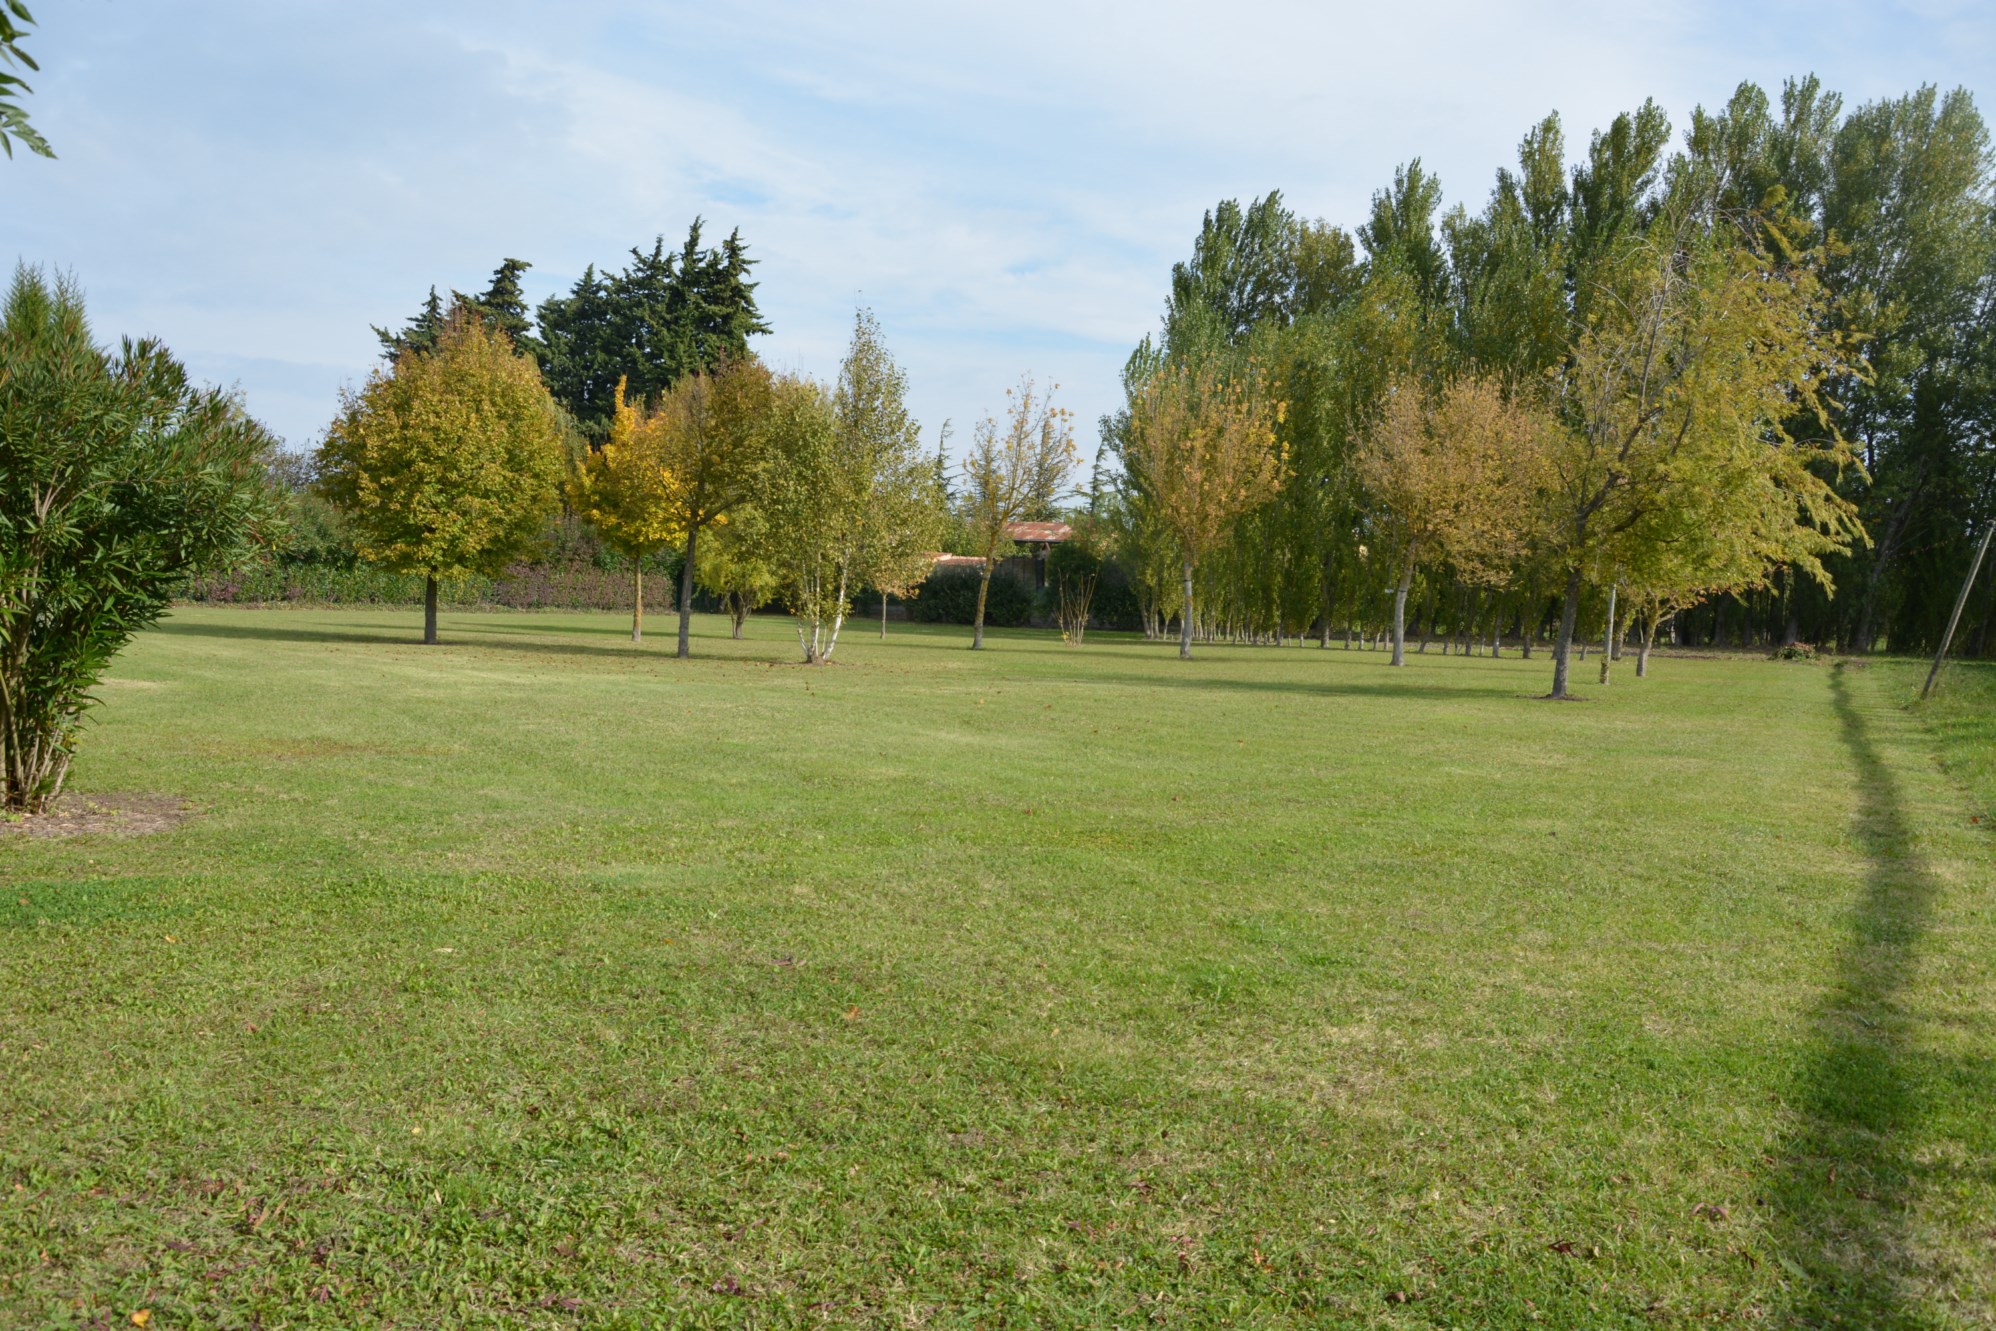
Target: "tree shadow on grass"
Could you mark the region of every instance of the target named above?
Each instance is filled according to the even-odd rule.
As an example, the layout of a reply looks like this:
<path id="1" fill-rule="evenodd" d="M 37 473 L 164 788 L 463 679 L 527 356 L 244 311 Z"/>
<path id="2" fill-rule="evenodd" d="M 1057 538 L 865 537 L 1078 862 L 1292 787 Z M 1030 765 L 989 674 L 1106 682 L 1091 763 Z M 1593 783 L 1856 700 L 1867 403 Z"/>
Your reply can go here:
<path id="1" fill-rule="evenodd" d="M 1110 671 L 1090 671 L 1086 676 L 1046 676 L 1045 682 L 1113 686 L 1136 690 L 1165 688 L 1288 694 L 1316 697 L 1350 696 L 1465 699 L 1475 697 L 1493 700 L 1515 695 L 1484 685 L 1435 684 L 1431 675 L 1412 679 L 1355 679 L 1330 677 L 1310 679 L 1278 678 L 1243 678 L 1235 676 L 1196 673 L 1199 662 L 1195 659 L 1182 677 L 1165 674 L 1133 674 Z"/>
<path id="2" fill-rule="evenodd" d="M 1880 755 L 1840 668 L 1831 675 L 1833 704 L 1857 778 L 1860 798 L 1854 834 L 1870 862 L 1864 892 L 1855 909 L 1832 983 L 1810 1016 L 1810 1053 L 1790 1101 L 1800 1121 L 1778 1148 L 1767 1186 L 1783 1266 L 1792 1280 L 1784 1324 L 1799 1327 L 1906 1328 L 1934 1326 L 1932 1311 L 1909 1286 L 1917 1263 L 1908 1224 L 1921 1166 L 1915 1158 L 1926 1110 L 1916 1017 L 1905 1001 L 1940 885 L 1916 849 L 1896 776 Z"/>
<path id="3" fill-rule="evenodd" d="M 383 625 L 375 632 L 266 623 L 225 623 L 166 620 L 147 631 L 172 635 L 244 640 L 363 645 L 381 647 L 422 647 L 419 622 L 413 630 L 403 624 Z M 625 646 L 617 647 L 562 641 L 540 641 L 507 635 L 494 637 L 501 631 L 475 628 L 467 630 L 445 626 L 434 649 L 466 648 L 483 652 L 504 652 L 613 659 L 627 663 L 674 662 L 674 638 L 669 634 L 638 644 L 628 644 L 628 630 L 624 631 Z M 736 654 L 712 655 L 696 652 L 696 659 L 759 663 L 768 658 Z"/>

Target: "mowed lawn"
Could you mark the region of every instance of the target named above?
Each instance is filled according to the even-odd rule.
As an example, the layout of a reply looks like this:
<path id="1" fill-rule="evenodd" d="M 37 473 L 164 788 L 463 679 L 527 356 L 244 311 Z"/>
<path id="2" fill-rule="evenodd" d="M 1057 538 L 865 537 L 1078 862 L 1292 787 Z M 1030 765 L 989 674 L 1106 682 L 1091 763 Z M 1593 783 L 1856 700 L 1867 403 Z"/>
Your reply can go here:
<path id="1" fill-rule="evenodd" d="M 744 643 L 702 618 L 693 662 L 670 660 L 669 624 L 640 649 L 616 615 L 446 614 L 442 647 L 422 648 L 413 612 L 182 610 L 119 658 L 74 773 L 77 792 L 175 795 L 195 811 L 175 829 L 142 836 L 0 842 L 0 1326 L 690 1326 L 1953 1327 L 1996 1324 L 1996 803 L 1978 711 L 1958 702 L 1949 741 L 1907 706 L 1916 668 L 1666 658 L 1603 689 L 1577 664 L 1585 702 L 1545 704 L 1550 662 L 1320 649 L 1175 648 L 1104 634 L 1076 652 L 1046 633 L 1001 633 L 978 655 L 962 630 L 852 624 L 829 669 L 799 667 L 787 620 L 757 619 Z M 1996 700 L 1986 668 L 1958 668 L 1956 698 Z"/>

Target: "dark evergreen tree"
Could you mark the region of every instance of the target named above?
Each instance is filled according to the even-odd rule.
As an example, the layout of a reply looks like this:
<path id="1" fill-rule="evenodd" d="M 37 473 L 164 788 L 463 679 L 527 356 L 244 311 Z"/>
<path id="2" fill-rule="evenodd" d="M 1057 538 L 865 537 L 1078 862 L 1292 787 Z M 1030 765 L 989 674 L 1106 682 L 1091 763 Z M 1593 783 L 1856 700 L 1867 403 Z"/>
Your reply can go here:
<path id="1" fill-rule="evenodd" d="M 550 391 L 593 437 L 607 430 L 614 388 L 621 377 L 632 402 L 655 402 L 685 374 L 712 371 L 725 362 L 748 354 L 748 338 L 769 331 L 756 309 L 747 248 L 736 231 L 716 250 L 701 247 L 703 221 L 696 217 L 680 250 L 667 252 L 660 235 L 649 252 L 635 247 L 623 272 L 601 275 L 591 266 L 567 296 L 550 298 L 539 307 L 541 341 L 536 348 Z"/>
<path id="2" fill-rule="evenodd" d="M 537 341 L 530 335 L 533 324 L 521 282 L 521 275 L 532 265 L 527 261 L 507 257 L 494 271 L 490 285 L 484 293 L 474 298 L 453 290 L 453 303 L 475 314 L 493 327 L 505 333 L 515 345 L 530 352 L 538 352 Z"/>
<path id="3" fill-rule="evenodd" d="M 446 312 L 436 288 L 432 286 L 422 308 L 398 332 L 379 326 L 371 326 L 382 346 L 382 359 L 392 363 L 406 351 L 426 354 L 433 349 L 446 321 Z"/>

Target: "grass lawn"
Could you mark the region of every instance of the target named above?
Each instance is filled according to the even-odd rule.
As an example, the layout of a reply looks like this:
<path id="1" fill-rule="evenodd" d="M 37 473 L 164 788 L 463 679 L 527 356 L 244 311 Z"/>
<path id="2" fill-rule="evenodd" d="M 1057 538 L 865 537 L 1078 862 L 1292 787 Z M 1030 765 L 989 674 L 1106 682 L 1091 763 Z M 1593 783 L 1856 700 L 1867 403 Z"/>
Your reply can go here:
<path id="1" fill-rule="evenodd" d="M 121 656 L 74 773 L 77 790 L 178 796 L 198 812 L 164 833 L 0 841 L 0 1325 L 173 1327 L 705 1326 L 1968 1327 L 1996 1320 L 1996 673 L 1962 665 L 1930 713 L 1908 709 L 1918 668 L 1668 658 L 1603 690 L 1577 665 L 1584 703 L 1543 704 L 1550 663 L 1299 648 L 1206 649 L 1188 666 L 1169 644 L 1003 632 L 979 655 L 961 630 L 853 625 L 831 669 L 799 668 L 787 621 L 757 620 L 741 644 L 704 619 L 692 663 L 669 660 L 669 625 L 639 650 L 616 615 L 445 615 L 443 647 L 421 648 L 413 612 L 184 610 Z"/>

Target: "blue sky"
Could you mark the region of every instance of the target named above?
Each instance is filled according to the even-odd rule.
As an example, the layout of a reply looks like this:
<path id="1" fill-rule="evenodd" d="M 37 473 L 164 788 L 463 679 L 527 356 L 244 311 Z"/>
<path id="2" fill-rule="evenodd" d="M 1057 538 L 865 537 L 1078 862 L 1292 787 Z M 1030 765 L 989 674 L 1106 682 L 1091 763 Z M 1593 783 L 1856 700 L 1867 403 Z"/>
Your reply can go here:
<path id="1" fill-rule="evenodd" d="M 1024 371 L 1058 384 L 1086 454 L 1131 345 L 1158 320 L 1168 274 L 1214 201 L 1280 189 L 1299 212 L 1354 226 L 1397 163 L 1419 155 L 1454 199 L 1478 205 L 1528 125 L 1558 109 L 1574 151 L 1614 114 L 1656 96 L 1681 130 L 1693 105 L 1722 103 L 1737 84 L 1815 70 L 1852 105 L 1928 83 L 1969 86 L 1987 115 L 1996 63 L 1996 4 L 1983 3 L 1342 4 L 824 3 L 367 3 L 362 0 L 40 0 L 29 49 L 43 65 L 29 105 L 60 158 L 4 161 L 0 250 L 75 272 L 87 289 L 98 335 L 159 334 L 204 378 L 241 387 L 252 409 L 296 447 L 311 447 L 335 409 L 338 386 L 364 377 L 378 349 L 368 325 L 400 322 L 432 285 L 478 291 L 501 257 L 524 257 L 534 301 L 661 232 L 674 244 L 697 213 L 717 237 L 738 226 L 758 259 L 769 360 L 825 377 L 834 373 L 856 301 L 873 306 L 911 378 L 914 409 L 930 431 L 951 417 L 959 440 Z"/>

